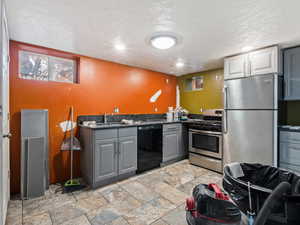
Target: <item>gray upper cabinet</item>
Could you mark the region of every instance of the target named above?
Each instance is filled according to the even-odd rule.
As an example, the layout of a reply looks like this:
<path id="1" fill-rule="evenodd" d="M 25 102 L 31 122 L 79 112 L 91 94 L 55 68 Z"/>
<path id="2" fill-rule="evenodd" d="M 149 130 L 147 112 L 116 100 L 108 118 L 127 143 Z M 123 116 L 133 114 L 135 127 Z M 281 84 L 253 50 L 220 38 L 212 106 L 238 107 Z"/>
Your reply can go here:
<path id="1" fill-rule="evenodd" d="M 241 55 L 225 58 L 224 63 L 224 78 L 225 80 L 230 79 L 241 78 L 247 76 L 247 69 L 248 55 L 246 54 L 242 54 L 244 55 Z"/>
<path id="2" fill-rule="evenodd" d="M 261 75 L 273 73 L 278 73 L 278 48 L 279 47 L 275 46 L 273 47 L 267 48 L 255 51 L 249 53 L 249 62 L 250 74 L 253 75 Z"/>
<path id="3" fill-rule="evenodd" d="M 94 176 L 95 182 L 99 182 L 99 181 L 114 177 L 118 175 L 118 161 L 116 156 L 117 152 L 117 139 L 115 138 L 113 139 L 96 140 L 95 144 L 94 169 Z"/>
<path id="4" fill-rule="evenodd" d="M 280 73 L 279 69 L 280 65 L 279 54 L 278 55 L 279 50 L 278 46 L 270 47 L 254 51 L 248 53 L 230 57 L 224 59 L 224 80 L 232 79 L 261 75 L 273 73 Z"/>
<path id="5" fill-rule="evenodd" d="M 137 169 L 137 137 L 135 136 L 130 136 L 128 137 L 120 137 L 119 140 L 119 174 L 124 174 L 138 170 Z"/>
<path id="6" fill-rule="evenodd" d="M 298 48 L 293 48 L 285 50 L 284 53 L 284 69 L 285 95 L 285 100 L 300 100 L 300 47 L 296 47 Z"/>

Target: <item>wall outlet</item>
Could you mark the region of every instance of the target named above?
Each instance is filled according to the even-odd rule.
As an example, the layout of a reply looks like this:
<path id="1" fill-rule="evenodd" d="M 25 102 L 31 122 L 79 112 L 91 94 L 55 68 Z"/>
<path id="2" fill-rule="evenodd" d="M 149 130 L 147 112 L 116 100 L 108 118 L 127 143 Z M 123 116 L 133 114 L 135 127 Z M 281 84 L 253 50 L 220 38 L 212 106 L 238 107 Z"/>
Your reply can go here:
<path id="1" fill-rule="evenodd" d="M 118 107 L 114 107 L 113 113 L 114 112 L 115 113 L 119 113 L 119 108 Z"/>
<path id="2" fill-rule="evenodd" d="M 154 111 L 157 112 L 158 112 L 158 108 L 155 108 Z"/>
<path id="3" fill-rule="evenodd" d="M 215 79 L 218 81 L 219 80 L 221 80 L 221 76 L 220 75 L 216 75 Z"/>

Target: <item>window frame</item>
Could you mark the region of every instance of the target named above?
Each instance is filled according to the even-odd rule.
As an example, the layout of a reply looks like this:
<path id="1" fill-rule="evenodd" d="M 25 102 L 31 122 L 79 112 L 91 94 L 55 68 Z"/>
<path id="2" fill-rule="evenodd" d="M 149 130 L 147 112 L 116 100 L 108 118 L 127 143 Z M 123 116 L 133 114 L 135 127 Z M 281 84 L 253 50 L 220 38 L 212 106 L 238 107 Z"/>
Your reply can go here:
<path id="1" fill-rule="evenodd" d="M 39 82 L 37 81 L 46 82 L 44 81 L 51 82 L 69 84 L 79 84 L 80 82 L 80 72 L 79 74 L 80 68 L 80 56 L 76 55 L 77 54 L 67 53 L 62 51 L 41 47 L 37 47 L 30 45 L 20 45 L 17 54 L 19 55 L 17 56 L 18 62 L 18 79 L 34 81 Z M 45 56 L 48 58 L 48 79 L 46 80 L 30 79 L 23 78 L 21 77 L 20 64 L 20 55 L 22 51 L 34 54 Z M 50 79 L 49 68 L 49 57 L 59 58 L 69 60 L 73 60 L 74 62 L 74 67 L 75 71 L 73 79 L 73 82 L 64 81 L 52 80 Z"/>
<path id="2" fill-rule="evenodd" d="M 184 91 L 186 92 L 201 91 L 204 89 L 204 76 L 200 75 L 198 76 L 194 76 L 187 78 L 184 79 Z M 200 88 L 196 88 L 196 82 L 197 79 L 201 79 L 202 81 L 202 87 Z M 191 89 L 186 88 L 188 87 L 188 82 L 191 82 Z M 193 84 L 194 82 L 195 84 Z M 194 85 L 195 87 L 193 87 Z"/>

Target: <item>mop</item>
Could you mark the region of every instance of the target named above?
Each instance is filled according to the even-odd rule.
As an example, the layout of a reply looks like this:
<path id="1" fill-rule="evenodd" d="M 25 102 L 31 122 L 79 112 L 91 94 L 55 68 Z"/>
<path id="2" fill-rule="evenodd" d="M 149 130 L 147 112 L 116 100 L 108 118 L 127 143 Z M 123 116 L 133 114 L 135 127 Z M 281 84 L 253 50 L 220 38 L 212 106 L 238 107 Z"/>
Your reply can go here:
<path id="1" fill-rule="evenodd" d="M 249 211 L 247 212 L 248 220 L 248 225 L 253 225 L 254 223 L 255 212 L 253 211 L 252 206 L 251 188 L 251 186 L 250 182 L 248 182 L 248 186 L 249 202 Z"/>
<path id="2" fill-rule="evenodd" d="M 70 169 L 70 179 L 64 183 L 64 192 L 71 192 L 77 190 L 78 190 L 84 187 L 84 185 L 81 185 L 80 181 L 77 179 L 73 179 L 73 151 L 79 150 L 81 149 L 79 140 L 75 137 L 74 136 L 74 128 L 76 127 L 73 127 L 73 108 L 72 106 L 70 110 L 71 116 L 71 121 L 70 138 L 65 138 L 61 146 L 61 150 L 63 151 L 68 150 L 70 151 L 70 164 L 71 162 Z M 68 121 L 68 123 L 67 126 L 69 123 Z"/>

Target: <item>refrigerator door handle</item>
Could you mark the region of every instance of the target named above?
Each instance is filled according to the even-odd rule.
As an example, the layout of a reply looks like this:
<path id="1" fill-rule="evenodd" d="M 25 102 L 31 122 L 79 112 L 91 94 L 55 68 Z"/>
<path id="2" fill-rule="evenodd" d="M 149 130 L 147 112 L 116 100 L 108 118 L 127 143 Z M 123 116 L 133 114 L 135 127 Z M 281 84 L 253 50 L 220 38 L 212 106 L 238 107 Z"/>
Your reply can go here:
<path id="1" fill-rule="evenodd" d="M 223 126 L 223 132 L 225 135 L 228 131 L 228 127 L 227 116 L 227 110 L 224 110 Z"/>
<path id="2" fill-rule="evenodd" d="M 225 84 L 223 89 L 224 101 L 224 110 L 227 109 L 228 104 L 227 103 L 227 98 L 228 88 Z"/>
<path id="3" fill-rule="evenodd" d="M 224 111 L 223 126 L 224 124 L 223 128 L 223 132 L 226 133 L 227 133 L 228 129 L 227 131 L 227 108 L 228 102 L 227 104 L 228 99 L 227 98 L 228 88 L 225 84 L 223 91 L 224 91 Z"/>

